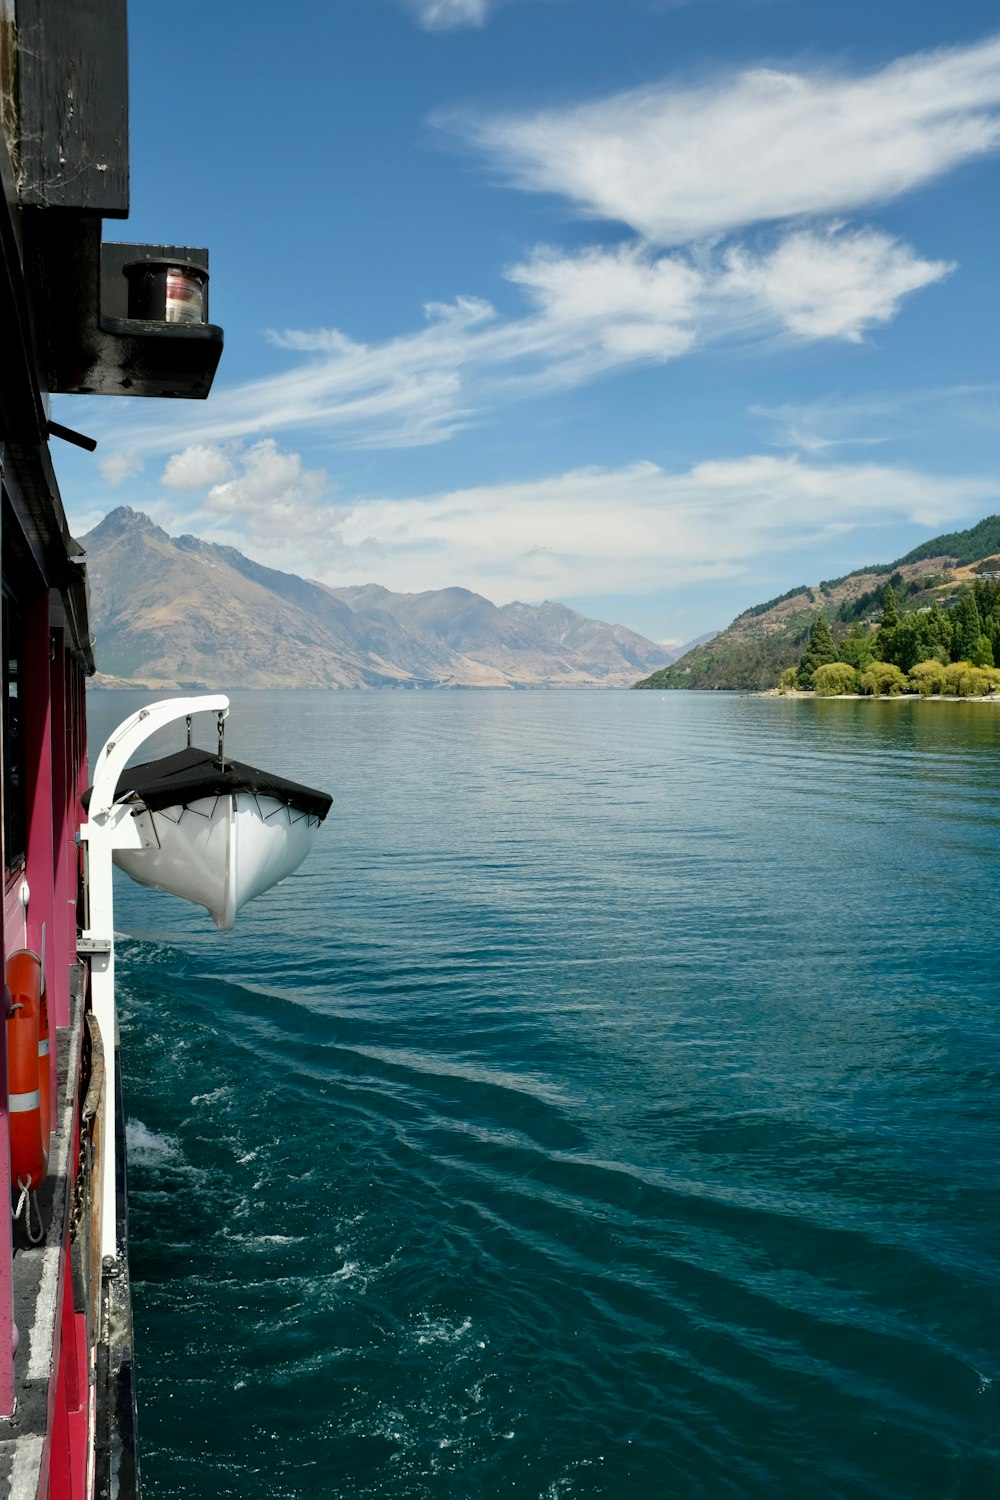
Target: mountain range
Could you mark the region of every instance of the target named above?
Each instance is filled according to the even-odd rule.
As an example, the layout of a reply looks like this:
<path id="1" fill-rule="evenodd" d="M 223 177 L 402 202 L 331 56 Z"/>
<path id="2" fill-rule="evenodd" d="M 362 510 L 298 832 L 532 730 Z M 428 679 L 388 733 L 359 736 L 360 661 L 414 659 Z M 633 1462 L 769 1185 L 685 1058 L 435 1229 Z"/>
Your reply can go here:
<path id="1" fill-rule="evenodd" d="M 236 550 L 187 535 L 172 537 L 143 513 L 122 505 L 84 537 L 99 674 L 95 685 L 171 690 L 283 687 L 623 687 L 675 658 L 677 654 L 622 626 L 594 621 L 558 603 L 496 605 L 476 593 L 457 587 L 412 594 L 396 593 L 374 584 L 339 589 L 260 565 Z"/>
<path id="2" fill-rule="evenodd" d="M 811 586 L 803 584 L 740 614 L 728 628 L 635 685 L 640 688 L 673 688 L 739 690 L 763 690 L 775 686 L 783 669 L 799 663 L 813 624 L 823 612 L 837 640 L 860 622 L 872 629 L 880 614 L 887 584 L 892 584 L 901 612 L 930 608 L 934 603 L 945 604 L 970 586 L 977 575 L 1000 573 L 1000 516 L 987 517 L 968 530 L 941 535 L 920 545 L 893 563 L 867 565 L 839 578 Z"/>

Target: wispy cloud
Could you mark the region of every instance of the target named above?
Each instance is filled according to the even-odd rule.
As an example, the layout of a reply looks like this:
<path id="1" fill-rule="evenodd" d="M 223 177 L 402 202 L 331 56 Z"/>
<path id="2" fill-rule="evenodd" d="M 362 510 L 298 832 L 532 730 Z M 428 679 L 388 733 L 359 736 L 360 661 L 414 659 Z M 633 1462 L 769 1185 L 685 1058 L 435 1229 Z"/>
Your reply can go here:
<path id="1" fill-rule="evenodd" d="M 495 7 L 497 0 L 405 0 L 406 5 L 415 15 L 420 25 L 429 30 L 445 30 L 468 26 L 478 27 L 484 24 L 491 10 Z"/>
<path id="2" fill-rule="evenodd" d="M 243 547 L 275 566 L 342 584 L 376 581 L 405 591 L 464 584 L 497 601 L 652 591 L 677 584 L 752 575 L 755 563 L 851 532 L 905 519 L 935 529 L 959 520 L 1000 495 L 1000 481 L 975 477 L 933 476 L 903 467 L 812 463 L 770 454 L 706 463 L 673 474 L 649 462 L 611 470 L 588 468 L 520 484 L 484 486 L 429 496 L 340 502 L 324 472 L 306 470 L 299 456 L 261 442 L 235 456 L 237 477 L 208 491 L 198 515 L 199 529 Z"/>
<path id="3" fill-rule="evenodd" d="M 110 487 L 115 488 L 141 473 L 144 467 L 144 461 L 133 448 L 117 450 L 101 457 L 98 461 L 99 468 L 103 478 Z"/>
<path id="4" fill-rule="evenodd" d="M 880 445 L 946 430 L 954 438 L 955 431 L 1000 433 L 1000 384 L 983 384 L 901 390 L 872 391 L 849 397 L 833 395 L 817 401 L 752 407 L 752 413 L 764 419 L 770 429 L 770 440 L 775 446 L 809 454 L 819 454 L 835 448 Z"/>
<path id="5" fill-rule="evenodd" d="M 482 150 L 508 182 L 526 190 L 550 192 L 572 200 L 583 214 L 623 222 L 652 242 L 670 246 L 768 221 L 851 212 L 890 200 L 1000 146 L 1000 36 L 971 47 L 910 56 L 868 75 L 761 68 L 695 85 L 667 81 L 572 107 L 490 117 L 439 115 L 436 122 Z"/>
<path id="6" fill-rule="evenodd" d="M 178 437 L 187 447 L 308 430 L 356 447 L 416 446 L 443 441 L 497 405 L 570 388 L 631 365 L 672 361 L 696 348 L 730 339 L 857 340 L 895 314 L 904 296 L 949 274 L 950 264 L 920 259 L 910 248 L 875 231 L 832 228 L 798 232 L 761 248 L 732 247 L 720 254 L 655 253 L 636 243 L 610 249 L 597 247 L 572 255 L 541 247 L 506 273 L 529 302 L 524 315 L 502 318 L 489 302 L 469 297 L 427 307 L 424 327 L 381 343 L 364 345 L 335 329 L 273 333 L 272 341 L 299 358 L 289 372 L 218 391 L 208 406 L 183 410 L 151 411 L 129 425 L 129 451 L 145 455 L 177 449 Z M 170 480 L 179 486 L 196 458 L 189 456 Z M 101 413 L 96 410 L 91 426 L 102 436 Z"/>

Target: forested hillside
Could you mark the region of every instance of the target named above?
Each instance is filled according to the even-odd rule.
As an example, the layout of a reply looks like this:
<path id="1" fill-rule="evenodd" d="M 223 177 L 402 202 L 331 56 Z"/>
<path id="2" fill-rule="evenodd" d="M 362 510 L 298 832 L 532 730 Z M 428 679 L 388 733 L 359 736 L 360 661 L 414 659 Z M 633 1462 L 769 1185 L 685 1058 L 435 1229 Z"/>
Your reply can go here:
<path id="1" fill-rule="evenodd" d="M 746 611 L 712 641 L 689 652 L 680 661 L 635 684 L 639 688 L 762 690 L 776 686 L 783 671 L 799 665 L 819 615 L 825 615 L 834 643 L 874 636 L 880 624 L 889 589 L 900 617 L 898 654 L 908 659 L 904 671 L 936 651 L 954 661 L 950 626 L 940 622 L 966 595 L 976 601 L 977 583 L 981 596 L 974 605 L 981 625 L 992 613 L 982 588 L 1000 578 L 1000 516 L 989 516 L 970 529 L 937 537 L 890 564 L 864 566 L 843 577 L 824 581 L 813 587 L 802 585 Z M 943 638 L 930 641 L 934 629 Z"/>
<path id="2" fill-rule="evenodd" d="M 876 629 L 868 622 L 855 622 L 847 636 L 836 641 L 823 614 L 817 618 L 801 661 L 781 674 L 779 690 L 805 689 L 823 696 L 858 693 L 881 695 L 915 691 L 924 695 L 987 696 L 1000 690 L 1000 612 L 1000 576 L 979 577 L 950 604 L 923 606 L 908 614 L 900 614 L 892 584 L 886 587 L 880 622 Z"/>

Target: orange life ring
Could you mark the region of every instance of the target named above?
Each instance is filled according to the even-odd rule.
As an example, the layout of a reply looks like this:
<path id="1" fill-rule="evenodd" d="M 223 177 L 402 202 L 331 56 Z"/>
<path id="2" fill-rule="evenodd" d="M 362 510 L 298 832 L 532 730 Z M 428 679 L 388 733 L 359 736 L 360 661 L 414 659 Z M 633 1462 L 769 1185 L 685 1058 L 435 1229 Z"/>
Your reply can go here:
<path id="1" fill-rule="evenodd" d="M 12 1185 L 34 1191 L 44 1179 L 47 1171 L 49 1148 L 49 1118 L 43 1121 L 40 1070 L 40 1023 L 44 1004 L 41 961 L 36 954 L 21 949 L 7 959 L 5 975 L 13 1007 L 7 1022 L 9 1130 Z M 48 1063 L 45 1053 L 45 1087 L 48 1096 Z M 46 1014 L 45 1027 L 47 1045 L 48 1022 Z"/>

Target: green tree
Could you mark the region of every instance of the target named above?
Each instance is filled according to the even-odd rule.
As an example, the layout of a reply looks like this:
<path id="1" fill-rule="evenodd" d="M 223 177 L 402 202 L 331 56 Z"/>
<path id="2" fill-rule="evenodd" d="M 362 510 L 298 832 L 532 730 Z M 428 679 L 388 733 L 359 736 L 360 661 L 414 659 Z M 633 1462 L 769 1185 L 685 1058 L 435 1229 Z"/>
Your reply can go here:
<path id="1" fill-rule="evenodd" d="M 906 673 L 919 662 L 938 656 L 946 658 L 948 654 L 943 645 L 943 634 L 941 629 L 942 615 L 935 619 L 933 609 L 902 616 L 892 633 L 891 649 L 884 659 L 891 660 Z"/>
<path id="2" fill-rule="evenodd" d="M 798 674 L 798 683 L 801 688 L 812 688 L 812 676 L 817 667 L 836 661 L 837 653 L 825 616 L 821 613 L 812 628 L 808 645 L 799 665 Z"/>
<path id="3" fill-rule="evenodd" d="M 972 655 L 972 660 L 975 666 L 982 668 L 990 668 L 994 666 L 994 655 L 992 638 L 984 632 L 979 638 L 976 649 Z"/>
<path id="4" fill-rule="evenodd" d="M 876 636 L 876 657 L 887 662 L 893 662 L 895 658 L 895 646 L 896 634 L 900 619 L 896 602 L 895 592 L 891 582 L 886 585 L 882 617 Z"/>
<path id="5" fill-rule="evenodd" d="M 856 692 L 857 674 L 856 669 L 848 663 L 841 661 L 835 661 L 816 668 L 813 674 L 813 690 L 819 696 L 835 696 L 843 694 Z"/>
<path id="6" fill-rule="evenodd" d="M 960 598 L 952 611 L 952 654 L 955 660 L 972 660 L 978 648 L 980 637 L 983 633 L 982 621 L 973 593 L 967 593 Z"/>
<path id="7" fill-rule="evenodd" d="M 876 641 L 874 633 L 865 625 L 856 623 L 847 637 L 839 643 L 839 654 L 842 661 L 851 665 L 858 671 L 865 671 L 876 655 Z"/>
<path id="8" fill-rule="evenodd" d="M 798 670 L 797 666 L 790 666 L 781 673 L 778 684 L 780 693 L 785 694 L 793 690 L 797 687 Z"/>
<path id="9" fill-rule="evenodd" d="M 982 621 L 986 622 L 1000 597 L 1000 582 L 980 578 L 976 580 L 973 589 L 973 595 Z"/>
<path id="10" fill-rule="evenodd" d="M 951 660 L 952 633 L 952 625 L 948 614 L 935 603 L 927 616 L 929 634 L 933 644 L 932 655 L 945 664 Z"/>
<path id="11" fill-rule="evenodd" d="M 926 655 L 919 637 L 919 617 L 911 614 L 903 617 L 887 635 L 884 643 L 888 649 L 884 649 L 881 654 L 884 660 L 891 661 L 905 672 Z"/>
<path id="12" fill-rule="evenodd" d="M 899 616 L 894 589 L 891 582 L 886 585 L 880 629 L 893 630 L 899 622 Z"/>
<path id="13" fill-rule="evenodd" d="M 904 691 L 907 686 L 907 678 L 895 663 L 876 661 L 858 678 L 859 690 L 866 694 L 895 696 Z"/>
<path id="14" fill-rule="evenodd" d="M 961 680 L 969 671 L 973 670 L 973 665 L 968 659 L 950 663 L 946 671 L 945 684 L 942 690 L 950 695 L 961 695 Z"/>
<path id="15" fill-rule="evenodd" d="M 923 697 L 947 691 L 947 678 L 948 668 L 938 660 L 932 658 L 917 663 L 910 671 L 910 683 Z"/>
<path id="16" fill-rule="evenodd" d="M 1000 686 L 1000 671 L 995 668 L 979 668 L 967 660 L 951 664 L 947 669 L 947 692 L 964 697 L 980 697 L 996 691 Z"/>

